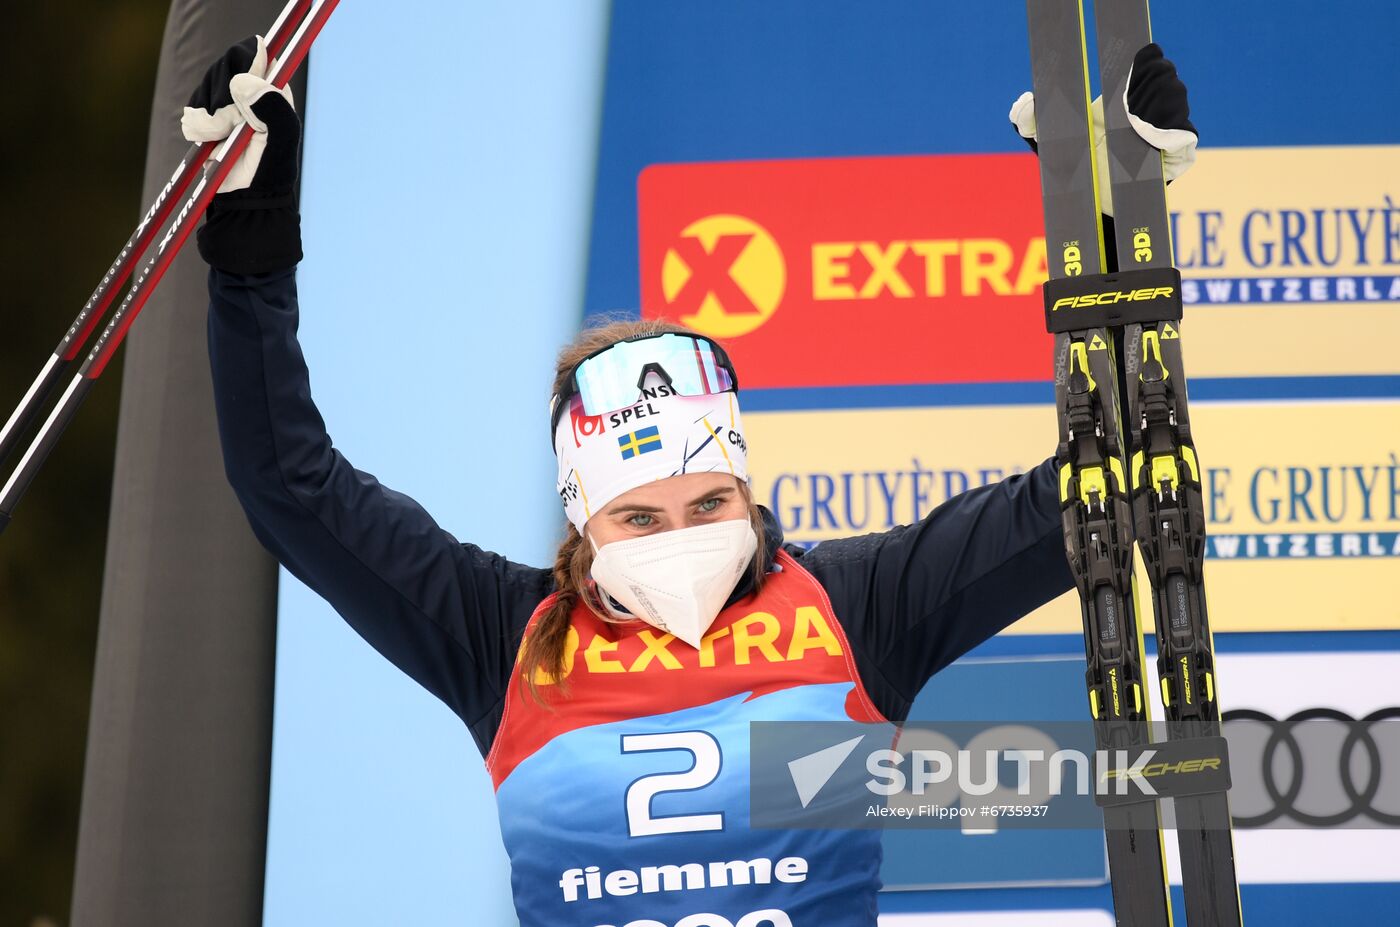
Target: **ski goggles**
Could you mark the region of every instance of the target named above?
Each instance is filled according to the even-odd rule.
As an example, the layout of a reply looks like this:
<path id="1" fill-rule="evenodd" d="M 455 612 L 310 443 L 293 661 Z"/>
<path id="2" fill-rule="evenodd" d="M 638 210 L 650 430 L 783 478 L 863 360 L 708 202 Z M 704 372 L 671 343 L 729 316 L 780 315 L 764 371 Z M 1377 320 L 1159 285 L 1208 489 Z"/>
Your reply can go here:
<path id="1" fill-rule="evenodd" d="M 571 405 L 578 406 L 583 415 L 596 416 L 626 408 L 659 395 L 702 396 L 737 390 L 737 378 L 732 364 L 721 346 L 705 336 L 666 332 L 639 336 L 612 344 L 589 355 L 575 365 L 564 393 L 555 395 L 551 401 L 551 441 L 564 413 Z M 647 380 L 654 375 L 660 382 L 651 386 Z"/>

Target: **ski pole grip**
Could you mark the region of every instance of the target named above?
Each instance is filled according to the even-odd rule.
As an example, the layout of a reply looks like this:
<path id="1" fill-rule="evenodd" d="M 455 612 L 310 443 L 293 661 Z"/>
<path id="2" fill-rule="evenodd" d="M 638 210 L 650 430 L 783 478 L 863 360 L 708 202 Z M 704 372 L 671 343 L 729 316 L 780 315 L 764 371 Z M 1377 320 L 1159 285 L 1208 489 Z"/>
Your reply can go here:
<path id="1" fill-rule="evenodd" d="M 1136 323 L 1151 323 L 1182 319 L 1181 275 L 1174 266 L 1126 271 L 1110 274 L 1083 275 L 1049 280 L 1044 284 L 1044 301 L 1047 329 L 1051 334 Z"/>

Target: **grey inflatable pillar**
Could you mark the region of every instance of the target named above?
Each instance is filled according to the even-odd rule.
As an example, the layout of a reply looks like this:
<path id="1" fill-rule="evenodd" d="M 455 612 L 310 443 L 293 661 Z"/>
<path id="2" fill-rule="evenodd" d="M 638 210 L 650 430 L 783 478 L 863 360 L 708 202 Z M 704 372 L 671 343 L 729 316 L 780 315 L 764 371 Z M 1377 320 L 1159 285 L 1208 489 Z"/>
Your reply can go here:
<path id="1" fill-rule="evenodd" d="M 275 564 L 255 541 L 224 477 L 216 435 L 206 343 L 206 270 L 191 241 L 144 310 L 127 343 L 71 920 L 78 927 L 246 927 L 261 921 L 270 765 L 277 577 Z M 270 27 L 283 0 L 173 0 L 166 26 L 154 97 L 142 207 L 150 202 L 186 148 L 178 127 L 180 110 L 208 64 L 232 42 Z"/>

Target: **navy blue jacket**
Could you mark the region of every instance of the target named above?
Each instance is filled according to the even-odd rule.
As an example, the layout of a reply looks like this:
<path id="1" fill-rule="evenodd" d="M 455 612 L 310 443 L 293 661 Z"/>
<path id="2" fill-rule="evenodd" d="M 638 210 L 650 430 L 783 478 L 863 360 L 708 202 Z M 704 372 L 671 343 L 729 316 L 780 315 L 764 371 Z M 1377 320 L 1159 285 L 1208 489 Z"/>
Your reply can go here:
<path id="1" fill-rule="evenodd" d="M 500 722 L 503 700 L 526 624 L 535 608 L 555 587 L 549 570 L 522 565 L 452 537 L 418 503 L 352 466 L 333 446 L 310 394 L 308 373 L 297 338 L 298 314 L 294 270 L 250 277 L 213 270 L 210 277 L 209 343 L 218 421 L 227 475 L 259 539 L 294 575 L 325 598 L 370 645 L 448 705 L 466 723 L 483 753 L 489 750 Z M 822 583 L 851 643 L 859 673 L 876 706 L 891 720 L 902 723 L 916 694 L 932 674 L 1036 607 L 1070 588 L 1052 460 L 1030 472 L 962 493 L 915 524 L 865 536 L 824 542 L 810 551 L 786 547 Z M 780 527 L 769 515 L 770 559 L 782 541 Z"/>

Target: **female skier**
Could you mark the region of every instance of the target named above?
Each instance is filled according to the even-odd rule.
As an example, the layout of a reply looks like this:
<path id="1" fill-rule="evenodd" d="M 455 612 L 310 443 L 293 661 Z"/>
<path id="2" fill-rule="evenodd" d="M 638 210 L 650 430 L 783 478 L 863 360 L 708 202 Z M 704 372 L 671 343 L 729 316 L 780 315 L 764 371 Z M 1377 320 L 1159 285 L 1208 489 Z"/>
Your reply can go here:
<path id="1" fill-rule="evenodd" d="M 553 383 L 550 425 L 568 531 L 551 569 L 529 567 L 457 540 L 416 503 L 355 468 L 334 449 L 314 403 L 298 338 L 294 268 L 302 254 L 294 195 L 300 127 L 289 97 L 265 83 L 266 55 L 260 40 L 247 40 L 213 64 L 185 113 L 183 129 L 189 140 L 219 139 L 245 118 L 258 133 L 211 208 L 198 247 L 211 267 L 209 339 L 219 425 L 228 476 L 258 537 L 292 573 L 324 597 L 369 644 L 448 705 L 471 731 L 494 781 L 519 918 L 524 925 L 667 927 L 874 925 L 881 854 L 878 830 L 774 830 L 749 828 L 749 723 L 770 720 L 901 722 L 928 677 L 1034 608 L 1070 588 L 1053 462 L 951 499 L 916 524 L 802 550 L 785 544 L 777 520 L 751 497 L 737 373 L 719 344 L 675 325 L 629 321 L 587 330 L 561 353 Z M 1024 136 L 1034 134 L 1027 100 L 1011 115 Z"/>

